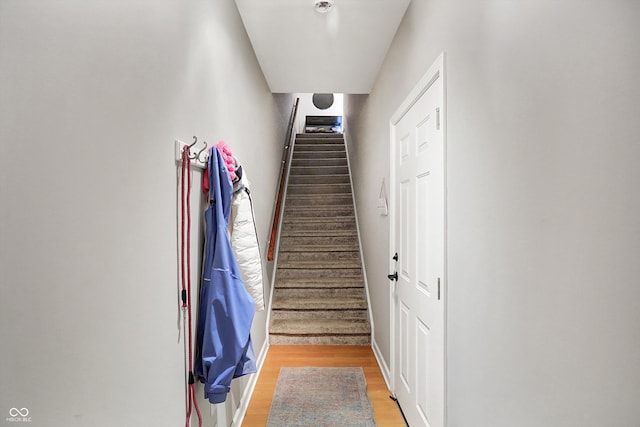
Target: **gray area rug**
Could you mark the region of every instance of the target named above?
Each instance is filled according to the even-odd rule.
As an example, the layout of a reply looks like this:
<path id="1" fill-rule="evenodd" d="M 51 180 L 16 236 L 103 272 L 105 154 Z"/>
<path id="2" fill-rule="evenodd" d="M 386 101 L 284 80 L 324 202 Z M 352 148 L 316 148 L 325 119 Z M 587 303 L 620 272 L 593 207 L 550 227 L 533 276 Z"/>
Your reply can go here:
<path id="1" fill-rule="evenodd" d="M 324 368 L 310 367 L 296 368 L 282 367 L 277 382 L 268 420 L 267 427 L 310 427 L 314 426 L 331 427 L 367 427 L 376 426 L 374 418 L 372 405 L 366 391 L 366 383 L 364 373 L 361 367 L 353 368 Z"/>

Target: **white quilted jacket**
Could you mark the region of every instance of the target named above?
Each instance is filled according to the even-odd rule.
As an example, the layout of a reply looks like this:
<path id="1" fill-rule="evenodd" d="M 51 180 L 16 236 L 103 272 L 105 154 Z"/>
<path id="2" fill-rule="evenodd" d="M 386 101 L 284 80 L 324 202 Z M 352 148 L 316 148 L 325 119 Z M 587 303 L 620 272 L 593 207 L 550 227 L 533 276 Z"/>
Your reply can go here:
<path id="1" fill-rule="evenodd" d="M 234 184 L 234 192 L 229 223 L 229 232 L 231 243 L 241 274 L 245 286 L 255 303 L 256 311 L 264 311 L 264 298 L 261 257 L 259 249 L 251 199 L 249 193 L 249 182 L 244 171 L 240 168 L 237 172 L 240 177 L 239 181 Z"/>

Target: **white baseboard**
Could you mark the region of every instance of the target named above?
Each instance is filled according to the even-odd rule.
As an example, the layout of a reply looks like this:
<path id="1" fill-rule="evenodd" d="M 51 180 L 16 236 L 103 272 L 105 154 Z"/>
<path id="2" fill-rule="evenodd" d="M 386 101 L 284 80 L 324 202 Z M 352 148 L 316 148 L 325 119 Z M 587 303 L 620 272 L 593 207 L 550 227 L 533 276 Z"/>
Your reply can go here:
<path id="1" fill-rule="evenodd" d="M 381 371 L 386 384 L 388 389 L 392 390 L 390 378 L 391 378 L 390 374 L 390 370 L 383 357 L 375 339 L 372 339 L 372 348 L 373 352 Z"/>
<path id="2" fill-rule="evenodd" d="M 268 336 L 257 358 L 256 365 L 257 363 L 257 372 L 251 376 L 249 381 L 241 397 L 240 403 L 233 416 L 231 427 L 241 427 L 243 421 L 245 416 L 259 376 L 265 360 L 269 346 Z"/>

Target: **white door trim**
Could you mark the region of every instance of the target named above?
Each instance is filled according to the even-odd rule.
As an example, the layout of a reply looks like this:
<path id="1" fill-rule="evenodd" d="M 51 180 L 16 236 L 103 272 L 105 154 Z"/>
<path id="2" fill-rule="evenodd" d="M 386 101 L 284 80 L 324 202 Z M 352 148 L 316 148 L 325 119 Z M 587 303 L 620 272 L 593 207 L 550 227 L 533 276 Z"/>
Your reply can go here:
<path id="1" fill-rule="evenodd" d="M 396 137 L 396 127 L 402 118 L 439 77 L 442 79 L 443 89 L 443 103 L 440 117 L 443 134 L 444 160 L 444 273 L 443 281 L 444 309 L 444 370 L 443 374 L 444 380 L 444 425 L 447 426 L 447 320 L 448 284 L 447 241 L 447 141 L 446 114 L 447 108 L 446 95 L 445 54 L 443 51 L 397 109 L 390 119 L 390 137 L 389 150 L 390 172 L 389 199 L 389 272 L 395 271 L 396 266 L 392 258 L 395 252 L 396 227 L 395 206 L 397 199 L 395 192 L 396 180 L 396 151 L 394 146 Z M 395 398 L 396 371 L 395 346 L 396 341 L 395 332 L 395 282 L 391 282 L 389 298 L 390 302 L 390 342 L 391 392 Z"/>

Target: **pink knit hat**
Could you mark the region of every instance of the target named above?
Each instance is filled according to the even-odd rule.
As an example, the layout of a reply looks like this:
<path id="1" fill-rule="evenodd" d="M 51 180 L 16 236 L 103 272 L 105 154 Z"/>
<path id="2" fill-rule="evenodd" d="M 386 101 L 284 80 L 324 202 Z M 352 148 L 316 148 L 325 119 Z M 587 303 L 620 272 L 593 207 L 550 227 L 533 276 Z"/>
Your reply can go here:
<path id="1" fill-rule="evenodd" d="M 233 157 L 232 152 L 228 144 L 227 145 L 224 141 L 220 141 L 215 145 L 221 154 L 226 166 L 229 173 L 230 178 L 232 182 L 238 178 L 235 172 L 236 168 L 235 160 Z"/>

